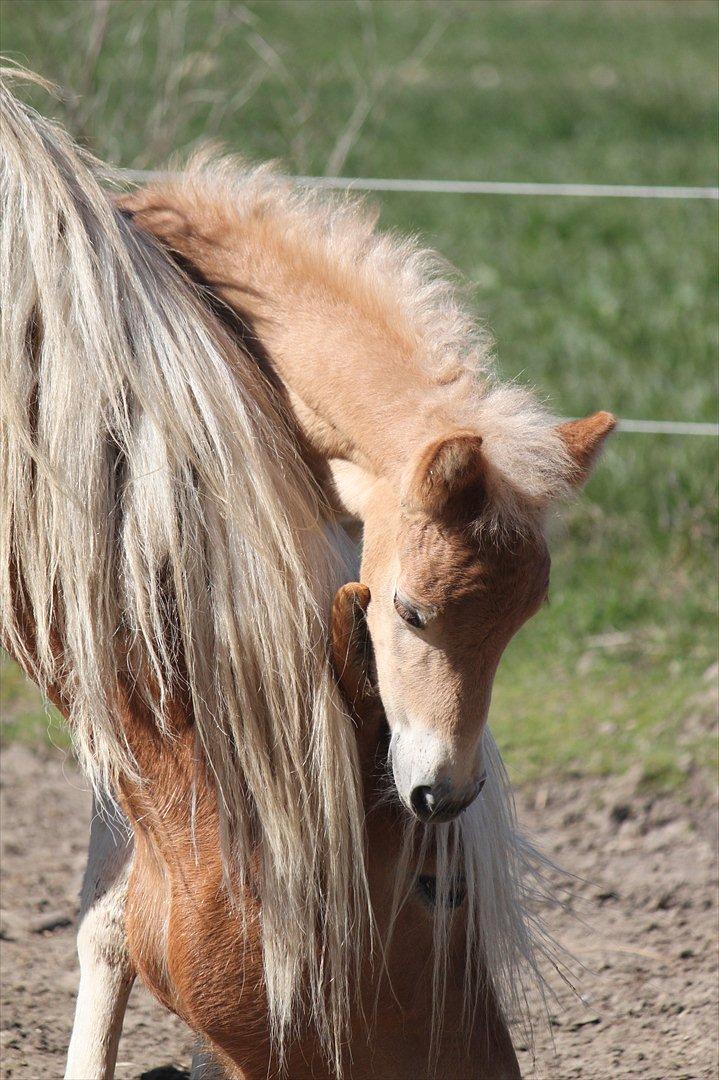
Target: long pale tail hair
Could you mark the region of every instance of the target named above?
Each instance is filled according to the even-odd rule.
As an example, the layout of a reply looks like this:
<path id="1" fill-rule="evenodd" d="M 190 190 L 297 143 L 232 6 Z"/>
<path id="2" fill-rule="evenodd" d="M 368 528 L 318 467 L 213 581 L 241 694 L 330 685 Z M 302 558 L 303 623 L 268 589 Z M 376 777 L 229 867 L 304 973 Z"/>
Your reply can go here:
<path id="1" fill-rule="evenodd" d="M 450 941 L 455 920 L 461 918 L 464 928 L 464 1011 L 456 1020 L 459 1032 L 467 1032 L 477 1023 L 483 1023 L 482 1007 L 491 993 L 502 1015 L 531 1048 L 534 1038 L 532 1011 L 547 1015 L 547 999 L 555 995 L 544 973 L 552 969 L 560 979 L 573 987 L 572 959 L 548 933 L 539 910 L 542 905 L 558 903 L 552 893 L 551 874 L 558 869 L 520 831 L 509 777 L 492 734 L 487 728 L 483 737 L 483 756 L 488 777 L 480 797 L 450 824 L 427 827 L 407 817 L 402 842 L 398 847 L 398 862 L 389 928 L 383 945 L 389 947 L 396 919 L 416 882 L 424 853 L 433 850 L 436 864 L 436 889 L 434 906 L 431 1034 L 428 1075 L 439 1080 L 436 1063 L 443 1033 Z M 465 895 L 461 910 L 456 912 L 453 898 L 458 889 Z"/>
<path id="2" fill-rule="evenodd" d="M 115 709 L 118 677 L 126 676 L 152 710 L 159 731 L 167 732 L 166 703 L 179 682 L 189 699 L 202 755 L 218 792 L 224 865 L 245 882 L 256 835 L 261 838 L 259 879 L 264 965 L 273 1035 L 280 1046 L 301 1013 L 309 1014 L 338 1069 L 369 909 L 363 858 L 363 823 L 355 738 L 330 671 L 326 642 L 331 597 L 343 577 L 339 559 L 323 533 L 321 499 L 263 377 L 222 328 L 160 246 L 138 232 L 118 213 L 101 181 L 113 180 L 107 169 L 73 144 L 64 132 L 13 97 L 5 84 L 0 90 L 3 141 L 1 162 L 2 226 L 0 276 L 2 319 L 2 529 L 0 541 L 1 631 L 4 641 L 42 687 L 61 686 L 79 759 L 102 796 L 124 775 L 142 781 Z"/>

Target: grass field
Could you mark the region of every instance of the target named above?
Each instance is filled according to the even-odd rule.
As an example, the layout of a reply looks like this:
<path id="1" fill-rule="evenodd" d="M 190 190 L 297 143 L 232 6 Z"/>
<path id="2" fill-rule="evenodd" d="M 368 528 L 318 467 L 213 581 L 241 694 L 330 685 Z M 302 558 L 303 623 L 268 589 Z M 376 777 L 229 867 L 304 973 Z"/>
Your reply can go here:
<path id="1" fill-rule="evenodd" d="M 1 49 L 72 92 L 55 113 L 100 154 L 126 166 L 151 167 L 209 134 L 251 157 L 279 157 L 292 172 L 375 176 L 697 185 L 716 184 L 717 6 L 712 2 L 573 2 L 289 2 L 247 3 L 116 0 L 111 4 L 56 0 L 4 0 Z M 584 498 L 555 521 L 552 602 L 512 644 L 500 670 L 493 712 L 495 728 L 517 778 L 567 771 L 620 772 L 633 767 L 649 783 L 673 787 L 695 768 L 715 763 L 716 561 L 716 439 L 617 435 Z M 384 225 L 422 233 L 463 271 L 474 285 L 474 303 L 496 337 L 501 371 L 534 382 L 567 416 L 604 407 L 631 418 L 715 420 L 717 387 L 717 220 L 716 203 L 387 194 L 380 200 Z M 39 737 L 47 722 L 13 665 L 5 663 L 3 685 L 7 737 Z"/>

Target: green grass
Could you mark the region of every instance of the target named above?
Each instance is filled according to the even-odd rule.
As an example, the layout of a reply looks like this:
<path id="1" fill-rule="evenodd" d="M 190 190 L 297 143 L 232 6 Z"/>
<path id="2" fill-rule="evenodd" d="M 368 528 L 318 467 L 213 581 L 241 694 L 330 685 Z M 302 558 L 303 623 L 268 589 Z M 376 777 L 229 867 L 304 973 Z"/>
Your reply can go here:
<path id="1" fill-rule="evenodd" d="M 63 0 L 4 0 L 1 49 L 77 94 L 56 105 L 34 95 L 102 156 L 127 166 L 151 167 L 210 134 L 252 158 L 279 157 L 289 170 L 304 173 L 683 185 L 716 184 L 717 6 L 712 2 L 632 2 L 452 3 L 196 3 L 116 0 L 103 27 L 100 6 Z M 517 777 L 574 771 L 608 774 L 639 766 L 649 782 L 673 787 L 692 769 L 716 761 L 711 687 L 703 677 L 716 659 L 716 440 L 622 435 L 616 437 L 580 503 L 562 512 L 554 526 L 552 603 L 512 644 L 500 671 L 493 712 L 495 729 Z M 384 225 L 422 233 L 468 276 L 474 287 L 474 304 L 496 337 L 501 371 L 533 382 L 567 416 L 606 407 L 625 417 L 714 421 L 716 417 L 718 328 L 716 203 L 387 195 L 380 200 Z M 9 726 L 12 737 L 34 712 L 30 704 Z M 346 140 L 352 114 L 364 120 Z M 10 668 L 7 692 L 17 693 Z"/>
<path id="2" fill-rule="evenodd" d="M 46 740 L 64 748 L 69 745 L 69 736 L 60 716 L 55 708 L 41 699 L 37 689 L 4 651 L 0 649 L 0 748 L 18 740 L 33 746 Z"/>

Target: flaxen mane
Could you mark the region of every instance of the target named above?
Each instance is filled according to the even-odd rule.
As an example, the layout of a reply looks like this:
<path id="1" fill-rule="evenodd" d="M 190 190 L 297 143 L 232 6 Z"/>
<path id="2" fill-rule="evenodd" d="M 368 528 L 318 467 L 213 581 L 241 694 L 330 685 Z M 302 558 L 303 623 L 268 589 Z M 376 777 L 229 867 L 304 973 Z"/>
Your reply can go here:
<path id="1" fill-rule="evenodd" d="M 306 996 L 326 1046 L 336 1056 L 346 1028 L 353 963 L 361 954 L 367 903 L 355 738 L 329 670 L 326 621 L 334 591 L 344 578 L 340 561 L 323 536 L 320 498 L 262 376 L 232 342 L 161 248 L 125 221 L 99 182 L 107 170 L 75 147 L 62 131 L 20 103 L 2 87 L 2 257 L 0 275 L 2 318 L 2 529 L 0 552 L 1 638 L 42 687 L 61 686 L 78 755 L 100 793 L 113 789 L 119 775 L 136 772 L 113 706 L 118 677 L 129 678 L 152 706 L 158 727 L 165 730 L 164 701 L 181 683 L 190 700 L 200 751 L 217 786 L 227 862 L 246 878 L 255 835 L 261 838 L 260 893 L 265 971 L 274 1034 L 282 1040 Z"/>

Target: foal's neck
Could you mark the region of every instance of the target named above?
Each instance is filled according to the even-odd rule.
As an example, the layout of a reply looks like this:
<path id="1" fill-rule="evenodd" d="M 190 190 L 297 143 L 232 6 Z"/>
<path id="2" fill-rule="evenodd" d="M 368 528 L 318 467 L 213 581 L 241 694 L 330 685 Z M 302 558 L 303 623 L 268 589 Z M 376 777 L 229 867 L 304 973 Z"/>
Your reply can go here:
<path id="1" fill-rule="evenodd" d="M 362 305 L 362 298 L 342 293 L 340 288 L 317 290 L 312 282 L 283 283 L 278 289 L 268 280 L 265 285 L 273 311 L 265 326 L 263 336 L 277 374 L 287 388 L 294 411 L 313 448 L 324 457 L 350 460 L 379 476 L 392 477 L 399 473 L 416 450 L 437 436 L 466 425 L 470 402 L 477 389 L 468 373 L 459 369 L 443 381 L 434 376 L 423 360 L 421 341 L 412 341 Z"/>
<path id="2" fill-rule="evenodd" d="M 477 376 L 461 363 L 442 358 L 441 367 L 430 356 L 429 334 L 411 318 L 411 306 L 402 302 L 401 281 L 338 256 L 326 236 L 315 245 L 308 229 L 289 228 L 280 211 L 238 206 L 234 201 L 179 182 L 137 192 L 124 201 L 136 220 L 176 253 L 240 318 L 249 350 L 261 353 L 261 361 L 281 383 L 312 450 L 323 459 L 336 458 L 352 461 L 380 476 L 395 478 L 418 448 L 442 434 L 470 425 L 481 391 Z"/>
<path id="3" fill-rule="evenodd" d="M 243 238 L 229 239 L 218 254 L 211 285 L 253 327 L 277 376 L 286 387 L 294 411 L 314 451 L 323 457 L 350 460 L 382 476 L 394 476 L 421 445 L 440 435 L 466 425 L 472 399 L 478 392 L 474 378 L 459 364 L 441 377 L 434 373 L 423 352 L 423 342 L 381 293 L 381 283 L 356 282 L 332 270 L 321 257 L 314 258 L 288 241 L 267 233 L 262 242 L 251 248 Z"/>

